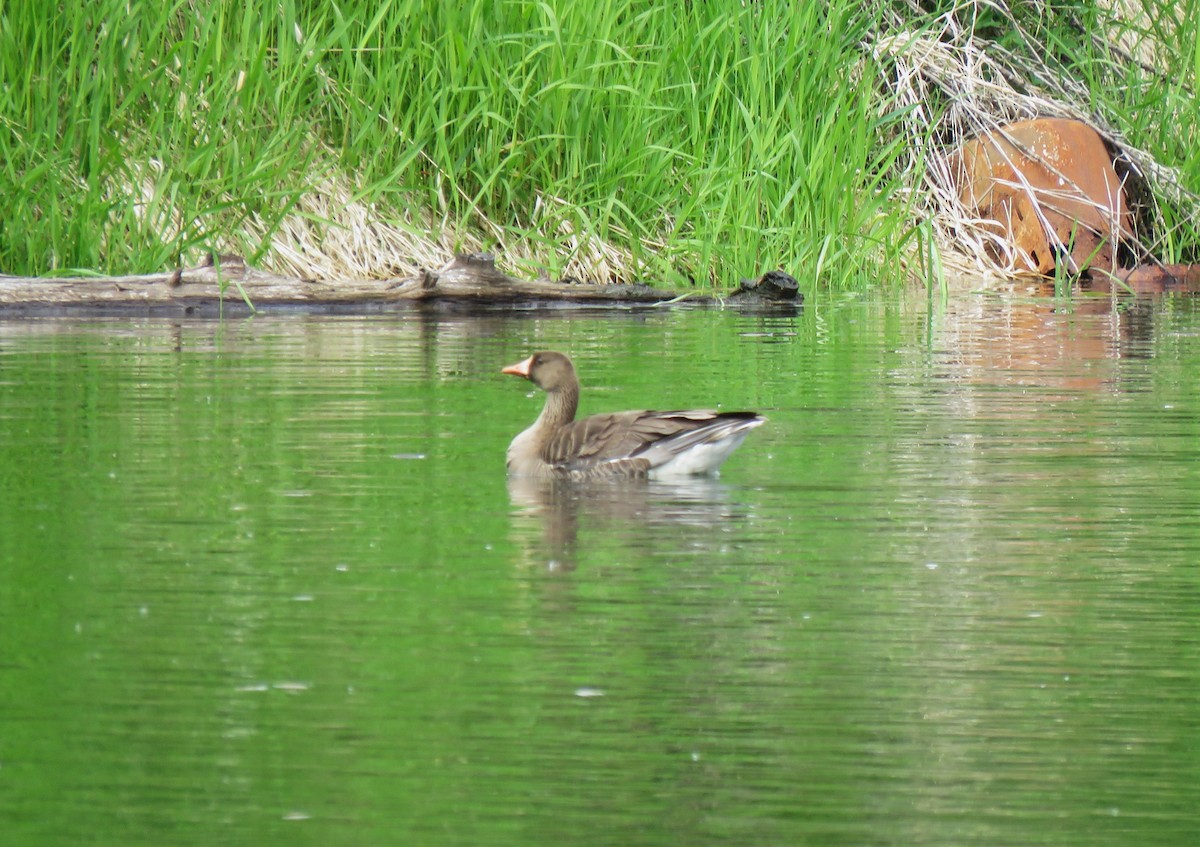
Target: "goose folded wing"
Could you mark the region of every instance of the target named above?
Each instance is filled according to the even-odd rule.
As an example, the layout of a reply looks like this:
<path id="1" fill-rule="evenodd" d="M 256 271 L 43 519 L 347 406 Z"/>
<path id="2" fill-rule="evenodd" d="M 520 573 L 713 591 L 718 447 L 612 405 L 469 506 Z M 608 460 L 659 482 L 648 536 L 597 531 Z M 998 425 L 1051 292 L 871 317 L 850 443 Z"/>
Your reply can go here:
<path id="1" fill-rule="evenodd" d="M 561 467 L 579 468 L 584 466 L 637 459 L 655 444 L 710 427 L 721 415 L 710 411 L 633 411 L 620 413 L 596 415 L 564 425 L 546 444 L 543 457 L 549 464 Z"/>

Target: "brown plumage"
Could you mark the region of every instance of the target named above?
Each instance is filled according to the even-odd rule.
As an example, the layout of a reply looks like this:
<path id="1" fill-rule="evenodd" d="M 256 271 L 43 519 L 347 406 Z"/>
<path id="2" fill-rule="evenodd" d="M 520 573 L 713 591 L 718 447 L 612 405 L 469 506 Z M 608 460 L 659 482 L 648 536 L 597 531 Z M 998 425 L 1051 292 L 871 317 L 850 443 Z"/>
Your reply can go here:
<path id="1" fill-rule="evenodd" d="M 672 411 L 630 411 L 595 415 L 575 421 L 581 387 L 570 359 L 560 352 L 544 351 L 503 369 L 502 373 L 524 377 L 547 393 L 546 405 L 534 424 L 514 438 L 507 452 L 507 468 L 511 475 L 567 478 L 669 476 L 711 473 L 738 447 L 749 431 L 766 420 L 754 412 Z"/>

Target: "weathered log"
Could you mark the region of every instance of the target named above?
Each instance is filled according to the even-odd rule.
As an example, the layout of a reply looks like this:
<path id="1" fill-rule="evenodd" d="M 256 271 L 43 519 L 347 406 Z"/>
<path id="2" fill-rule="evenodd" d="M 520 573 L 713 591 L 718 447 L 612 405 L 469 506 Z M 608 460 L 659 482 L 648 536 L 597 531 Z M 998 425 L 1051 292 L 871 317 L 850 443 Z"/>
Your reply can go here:
<path id="1" fill-rule="evenodd" d="M 222 257 L 203 266 L 156 274 L 107 277 L 32 278 L 0 275 L 0 306 L 52 306 L 63 307 L 240 305 L 365 305 L 417 301 L 451 300 L 483 303 L 537 301 L 557 301 L 610 303 L 657 302 L 673 298 L 675 293 L 643 285 L 605 285 L 557 283 L 546 280 L 521 280 L 500 272 L 489 255 L 460 256 L 437 271 L 423 270 L 411 278 L 384 280 L 356 279 L 321 281 L 282 276 L 253 269 L 236 257 Z"/>
<path id="2" fill-rule="evenodd" d="M 386 284 L 394 299 L 425 301 L 449 300 L 482 303 L 545 301 L 562 301 L 580 303 L 655 303 L 674 298 L 677 293 L 642 284 L 598 284 L 571 282 L 553 282 L 548 279 L 524 280 L 509 276 L 496 268 L 494 258 L 489 254 L 470 254 L 458 256 L 436 271 L 422 268 L 416 277 L 391 281 Z"/>

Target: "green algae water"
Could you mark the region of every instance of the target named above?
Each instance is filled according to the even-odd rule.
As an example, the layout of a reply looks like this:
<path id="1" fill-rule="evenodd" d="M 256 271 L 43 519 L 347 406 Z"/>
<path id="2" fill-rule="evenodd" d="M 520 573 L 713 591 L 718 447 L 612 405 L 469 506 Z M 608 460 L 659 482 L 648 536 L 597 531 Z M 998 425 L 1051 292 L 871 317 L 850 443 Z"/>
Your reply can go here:
<path id="1" fill-rule="evenodd" d="M 265 316 L 243 321 L 0 319 L 0 818 L 4 844 L 739 845 L 1194 845 L 1200 820 L 1200 311 L 1195 300 L 1076 303 L 979 298 L 934 311 L 870 299 L 823 302 L 794 315 L 699 311 L 554 311 L 472 315 Z M 698 406 L 758 409 L 770 418 L 726 464 L 720 479 L 549 488 L 505 480 L 504 447 L 540 411 L 542 396 L 498 369 L 541 347 L 570 352 L 584 382 L 583 411 Z"/>

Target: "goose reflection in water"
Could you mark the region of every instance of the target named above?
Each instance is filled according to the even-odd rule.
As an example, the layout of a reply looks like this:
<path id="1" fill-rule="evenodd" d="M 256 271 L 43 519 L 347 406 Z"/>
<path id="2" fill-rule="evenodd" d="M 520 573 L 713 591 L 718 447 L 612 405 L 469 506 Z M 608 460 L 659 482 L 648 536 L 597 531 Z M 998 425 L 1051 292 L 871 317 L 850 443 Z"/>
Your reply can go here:
<path id="1" fill-rule="evenodd" d="M 599 539 L 618 537 L 630 546 L 651 548 L 667 537 L 677 550 L 692 543 L 701 545 L 728 524 L 745 519 L 745 507 L 731 500 L 734 489 L 712 477 L 694 477 L 671 480 L 601 480 L 579 481 L 515 476 L 508 478 L 508 491 L 513 507 L 513 527 L 526 544 L 529 561 L 553 571 L 574 570 L 582 546 L 591 535 Z"/>

